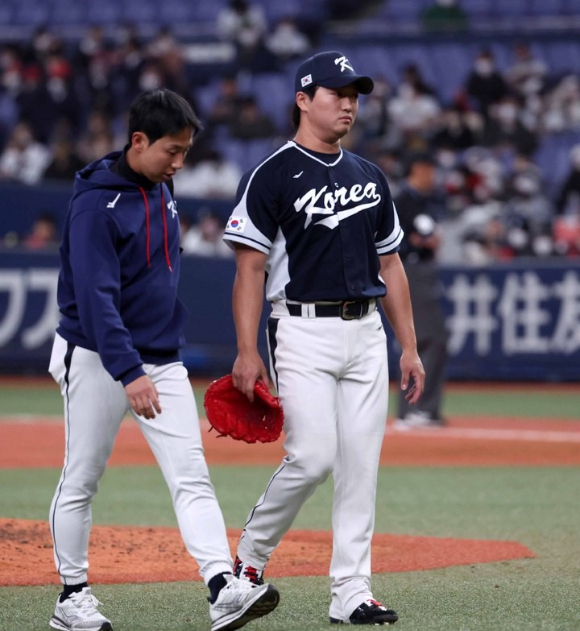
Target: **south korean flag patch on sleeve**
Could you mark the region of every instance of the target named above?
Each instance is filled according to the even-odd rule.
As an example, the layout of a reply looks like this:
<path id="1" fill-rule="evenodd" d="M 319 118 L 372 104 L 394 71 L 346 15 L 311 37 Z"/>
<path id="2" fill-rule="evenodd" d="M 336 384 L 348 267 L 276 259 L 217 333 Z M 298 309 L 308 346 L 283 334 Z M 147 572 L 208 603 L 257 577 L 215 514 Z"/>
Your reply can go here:
<path id="1" fill-rule="evenodd" d="M 243 217 L 232 216 L 229 220 L 226 229 L 228 232 L 232 232 L 243 233 L 245 229 L 247 220 Z"/>

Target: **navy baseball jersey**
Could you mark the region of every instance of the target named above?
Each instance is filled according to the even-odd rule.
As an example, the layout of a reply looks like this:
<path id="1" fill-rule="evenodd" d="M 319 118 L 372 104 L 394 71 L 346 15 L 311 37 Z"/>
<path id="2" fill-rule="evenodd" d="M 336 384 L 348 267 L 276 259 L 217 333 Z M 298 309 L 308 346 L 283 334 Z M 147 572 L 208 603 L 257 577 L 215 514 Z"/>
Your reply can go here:
<path id="1" fill-rule="evenodd" d="M 379 255 L 397 252 L 403 235 L 385 176 L 377 166 L 343 149 L 338 154 L 325 154 L 308 150 L 290 140 L 244 176 L 239 185 L 235 207 L 226 227 L 224 238 L 229 244 L 239 243 L 268 254 L 266 296 L 269 301 L 288 300 L 303 302 L 361 300 L 385 295 L 386 289 L 379 275 Z"/>

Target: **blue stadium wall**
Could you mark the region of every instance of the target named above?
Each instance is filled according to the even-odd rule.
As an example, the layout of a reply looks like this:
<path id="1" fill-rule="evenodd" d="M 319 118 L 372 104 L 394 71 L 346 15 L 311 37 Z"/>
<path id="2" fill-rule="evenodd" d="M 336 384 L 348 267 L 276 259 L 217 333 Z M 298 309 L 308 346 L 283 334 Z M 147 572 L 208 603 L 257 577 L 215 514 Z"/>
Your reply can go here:
<path id="1" fill-rule="evenodd" d="M 456 380 L 518 380 L 558 382 L 580 380 L 580 264 L 515 265 L 486 268 L 448 267 L 441 269 L 442 298 L 450 334 L 449 340 L 450 360 L 447 370 L 448 378 Z M 0 373 L 46 374 L 54 330 L 58 321 L 56 290 L 59 260 L 57 253 L 0 252 Z M 187 345 L 183 350 L 183 359 L 192 375 L 216 376 L 230 372 L 236 350 L 231 305 L 231 288 L 235 272 L 234 261 L 183 257 L 180 287 L 181 298 L 191 312 L 186 330 Z M 396 375 L 397 349 L 391 334 L 389 340 L 391 372 Z M 260 347 L 265 359 L 267 354 L 264 332 L 267 309 L 266 304 L 261 328 Z"/>
<path id="2" fill-rule="evenodd" d="M 580 381 L 580 261 L 555 260 L 548 262 L 518 262 L 511 265 L 485 268 L 447 267 L 441 269 L 442 299 L 448 323 L 450 360 L 447 371 L 450 380 L 485 380 Z M 0 247 L 0 373 L 46 374 L 52 340 L 58 320 L 56 289 L 59 261 L 57 253 L 25 252 Z M 216 376 L 230 372 L 236 350 L 231 304 L 231 290 L 235 269 L 234 261 L 182 257 L 181 298 L 191 312 L 186 329 L 187 346 L 183 350 L 183 359 L 192 375 Z M 0 244 L 11 232 L 22 238 L 39 212 L 52 212 L 61 228 L 70 196 L 70 187 L 27 187 L 2 183 L 0 187 Z M 193 220 L 201 208 L 209 206 L 226 218 L 231 212 L 231 203 L 182 199 L 178 208 Z M 397 374 L 398 350 L 391 334 L 389 340 L 389 358 L 392 376 Z M 266 359 L 265 321 L 268 308 L 265 304 L 259 348 Z"/>

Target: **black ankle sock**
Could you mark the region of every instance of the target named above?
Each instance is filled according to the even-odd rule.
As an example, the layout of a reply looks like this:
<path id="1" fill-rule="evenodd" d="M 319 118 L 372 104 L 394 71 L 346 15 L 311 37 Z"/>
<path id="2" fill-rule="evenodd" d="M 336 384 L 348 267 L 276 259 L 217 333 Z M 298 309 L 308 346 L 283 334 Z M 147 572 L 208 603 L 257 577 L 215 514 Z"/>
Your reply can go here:
<path id="1" fill-rule="evenodd" d="M 210 596 L 209 601 L 213 604 L 217 598 L 221 589 L 226 586 L 227 582 L 225 576 L 231 574 L 230 572 L 227 572 L 218 574 L 210 579 L 208 586 L 210 592 Z"/>
<path id="2" fill-rule="evenodd" d="M 72 593 L 80 592 L 83 588 L 88 587 L 88 582 L 83 583 L 74 585 L 63 585 L 63 591 L 60 596 L 60 602 L 62 602 L 68 598 L 69 598 Z"/>

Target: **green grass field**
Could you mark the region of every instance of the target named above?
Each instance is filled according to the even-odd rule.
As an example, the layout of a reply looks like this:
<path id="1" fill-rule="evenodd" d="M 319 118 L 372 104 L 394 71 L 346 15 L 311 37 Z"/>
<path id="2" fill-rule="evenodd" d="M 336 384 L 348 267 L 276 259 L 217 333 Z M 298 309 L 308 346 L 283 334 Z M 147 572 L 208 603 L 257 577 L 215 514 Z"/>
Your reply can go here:
<path id="1" fill-rule="evenodd" d="M 536 559 L 453 567 L 428 571 L 375 575 L 372 581 L 375 595 L 397 610 L 401 619 L 394 628 L 403 631 L 521 631 L 525 630 L 576 631 L 580 628 L 580 469 L 572 467 L 509 467 L 493 468 L 423 467 L 384 467 L 380 473 L 376 531 L 386 533 L 519 541 L 534 551 Z M 104 607 L 102 611 L 113 620 L 116 631 L 192 631 L 209 628 L 205 586 L 199 582 L 185 583 L 93 586 Z M 176 525 L 165 483 L 156 467 L 117 467 L 107 470 L 94 506 L 94 524 Z M 492 396 L 478 391 L 472 393 L 462 390 L 448 393 L 445 414 L 492 414 L 579 419 L 580 395 L 547 392 L 513 393 L 502 390 Z M 268 617 L 250 624 L 247 628 L 277 631 L 331 630 L 327 620 L 329 580 L 321 577 L 275 579 L 282 596 L 280 607 Z M 30 519 L 45 519 L 59 473 L 56 469 L 26 470 L 0 469 L 0 516 Z M 262 491 L 273 468 L 211 467 L 212 478 L 229 527 L 241 529 L 249 509 Z M 47 629 L 58 590 L 56 575 L 54 585 L 39 587 L 0 588 L 0 631 Z M 61 400 L 55 388 L 31 391 L 1 387 L 0 392 L 0 415 L 45 413 L 60 414 Z M 331 484 L 326 482 L 307 503 L 294 525 L 300 529 L 330 529 Z"/>
<path id="2" fill-rule="evenodd" d="M 491 386 L 470 390 L 450 386 L 445 393 L 443 415 L 471 416 L 476 415 L 501 416 L 510 415 L 534 418 L 555 418 L 580 420 L 580 386 L 575 392 L 572 387 L 562 390 L 556 386 L 552 390 L 548 387 L 523 391 L 518 388 L 508 390 Z M 19 387 L 0 382 L 0 416 L 19 414 L 62 415 L 63 402 L 57 385 L 47 380 L 41 387 L 32 382 L 29 387 L 25 387 L 26 381 Z M 202 402 L 206 386 L 206 382 L 195 382 L 194 387 L 200 415 L 204 415 Z M 390 409 L 395 410 L 396 388 L 392 385 L 391 390 Z"/>

